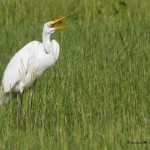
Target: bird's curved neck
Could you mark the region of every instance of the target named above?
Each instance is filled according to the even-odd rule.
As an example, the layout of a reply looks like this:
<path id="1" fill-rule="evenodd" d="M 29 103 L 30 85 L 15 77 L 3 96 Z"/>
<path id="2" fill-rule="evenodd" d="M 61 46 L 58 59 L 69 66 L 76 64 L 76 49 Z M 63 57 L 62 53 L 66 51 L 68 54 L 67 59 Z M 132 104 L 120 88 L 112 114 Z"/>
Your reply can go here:
<path id="1" fill-rule="evenodd" d="M 46 53 L 50 53 L 53 49 L 50 39 L 50 35 L 43 32 L 42 35 L 42 39 L 44 48 L 46 52 Z"/>

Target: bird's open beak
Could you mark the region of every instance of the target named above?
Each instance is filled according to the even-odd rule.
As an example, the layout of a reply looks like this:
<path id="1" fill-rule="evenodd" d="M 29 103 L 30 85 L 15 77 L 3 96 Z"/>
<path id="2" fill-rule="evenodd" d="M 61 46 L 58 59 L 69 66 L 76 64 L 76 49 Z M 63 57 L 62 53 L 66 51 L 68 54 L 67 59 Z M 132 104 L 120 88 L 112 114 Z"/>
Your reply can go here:
<path id="1" fill-rule="evenodd" d="M 62 23 L 60 22 L 69 16 L 65 16 L 63 17 L 62 17 L 51 22 L 49 25 L 51 28 L 58 29 L 68 28 L 70 26 L 53 26 L 56 25 L 58 23 Z"/>

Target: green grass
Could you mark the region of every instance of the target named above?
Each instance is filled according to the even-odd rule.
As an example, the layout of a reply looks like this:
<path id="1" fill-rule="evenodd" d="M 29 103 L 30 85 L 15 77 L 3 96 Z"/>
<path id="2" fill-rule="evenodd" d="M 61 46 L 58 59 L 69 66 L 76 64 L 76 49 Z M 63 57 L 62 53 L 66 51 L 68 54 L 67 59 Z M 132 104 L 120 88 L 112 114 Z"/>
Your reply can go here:
<path id="1" fill-rule="evenodd" d="M 66 150 L 91 149 L 148 149 L 150 144 L 129 144 L 128 141 L 142 142 L 146 141 L 150 143 L 150 61 L 150 2 L 146 0 L 131 0 L 121 1 L 105 0 L 101 1 L 93 0 L 56 0 L 37 0 L 33 1 L 25 0 L 0 0 L 0 77 L 2 78 L 3 73 L 7 64 L 13 55 L 23 46 L 32 40 L 37 40 L 41 41 L 41 36 L 43 24 L 48 21 L 67 15 L 71 16 L 63 22 L 71 28 L 58 31 L 51 37 L 59 42 L 61 49 L 61 53 L 59 59 L 56 64 L 43 75 L 38 81 L 34 95 L 32 109 L 29 108 L 29 100 L 30 90 L 25 93 L 22 109 L 19 114 L 18 109 L 20 104 L 17 99 L 12 98 L 8 104 L 0 108 L 0 150 L 49 149 L 53 150 L 60 149 Z M 19 115 L 22 119 L 19 127 L 18 122 Z"/>

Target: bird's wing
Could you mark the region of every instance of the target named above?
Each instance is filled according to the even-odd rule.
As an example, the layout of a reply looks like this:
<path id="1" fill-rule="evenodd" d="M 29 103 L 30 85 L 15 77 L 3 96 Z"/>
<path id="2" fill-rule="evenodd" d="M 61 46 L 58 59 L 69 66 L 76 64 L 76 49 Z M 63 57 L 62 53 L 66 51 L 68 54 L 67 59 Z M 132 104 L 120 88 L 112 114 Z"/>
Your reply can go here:
<path id="1" fill-rule="evenodd" d="M 20 81 L 24 81 L 25 79 L 25 77 L 28 71 L 28 68 L 29 70 L 31 66 L 32 67 L 35 59 L 35 55 L 36 55 L 34 50 L 34 46 L 35 46 L 39 43 L 36 43 L 36 45 L 34 40 L 33 42 L 31 42 L 26 45 L 19 51 L 14 55 L 7 66 L 5 71 L 3 77 L 2 83 L 4 87 L 4 91 L 8 91 L 9 92 L 17 83 L 18 85 Z"/>

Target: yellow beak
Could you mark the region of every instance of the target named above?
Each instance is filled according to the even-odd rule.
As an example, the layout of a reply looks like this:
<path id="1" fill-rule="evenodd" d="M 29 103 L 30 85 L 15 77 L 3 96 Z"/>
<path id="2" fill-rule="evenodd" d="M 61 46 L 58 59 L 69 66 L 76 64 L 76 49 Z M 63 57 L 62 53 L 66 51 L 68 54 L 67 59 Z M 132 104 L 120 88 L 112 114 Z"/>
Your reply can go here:
<path id="1" fill-rule="evenodd" d="M 68 28 L 70 26 L 53 26 L 58 23 L 59 23 L 63 20 L 69 16 L 65 16 L 63 17 L 62 17 L 53 21 L 49 24 L 49 26 L 55 29 L 59 29 Z"/>

